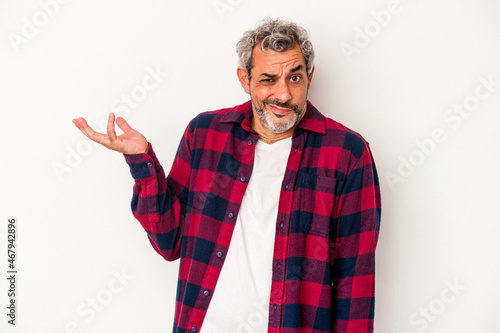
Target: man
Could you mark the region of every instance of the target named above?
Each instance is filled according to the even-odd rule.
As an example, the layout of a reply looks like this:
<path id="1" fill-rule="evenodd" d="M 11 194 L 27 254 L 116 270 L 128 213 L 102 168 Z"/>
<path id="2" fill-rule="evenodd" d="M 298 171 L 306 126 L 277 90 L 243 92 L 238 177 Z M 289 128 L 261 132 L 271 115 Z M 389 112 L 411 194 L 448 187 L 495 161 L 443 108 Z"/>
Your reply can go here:
<path id="1" fill-rule="evenodd" d="M 117 137 L 114 128 L 114 114 L 109 115 L 107 134 L 95 133 L 82 117 L 73 122 L 86 136 L 110 149 L 123 153 L 135 180 L 132 203 L 133 214 L 143 226 L 155 250 L 167 260 L 180 259 L 174 332 L 372 332 L 374 312 L 374 255 L 380 223 L 380 196 L 377 174 L 369 147 L 360 135 L 321 114 L 307 99 L 314 71 L 313 62 L 314 52 L 306 31 L 293 22 L 267 19 L 254 30 L 247 31 L 237 45 L 239 58 L 238 79 L 252 100 L 235 107 L 200 114 L 191 121 L 182 138 L 171 170 L 167 178 L 148 140 L 119 117 L 115 121 L 124 133 Z"/>

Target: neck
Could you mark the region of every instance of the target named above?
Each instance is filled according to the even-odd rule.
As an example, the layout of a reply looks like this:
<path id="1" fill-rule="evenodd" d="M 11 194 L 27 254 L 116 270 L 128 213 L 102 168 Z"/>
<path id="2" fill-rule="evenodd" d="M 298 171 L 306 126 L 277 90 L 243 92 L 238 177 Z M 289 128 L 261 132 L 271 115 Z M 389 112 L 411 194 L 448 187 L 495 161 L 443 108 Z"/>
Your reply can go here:
<path id="1" fill-rule="evenodd" d="M 262 136 L 259 132 L 259 140 L 264 142 L 268 144 L 272 144 L 281 140 L 286 139 L 292 136 L 292 133 L 286 133 L 281 133 L 281 135 L 275 135 L 271 137 L 263 135 Z"/>

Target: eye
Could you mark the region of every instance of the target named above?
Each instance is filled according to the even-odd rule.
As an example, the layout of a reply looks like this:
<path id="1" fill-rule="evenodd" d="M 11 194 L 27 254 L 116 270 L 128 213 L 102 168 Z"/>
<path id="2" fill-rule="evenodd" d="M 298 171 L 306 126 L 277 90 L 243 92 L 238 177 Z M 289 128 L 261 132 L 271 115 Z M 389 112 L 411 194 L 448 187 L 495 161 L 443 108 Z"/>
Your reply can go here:
<path id="1" fill-rule="evenodd" d="M 267 83 L 272 82 L 272 79 L 268 79 L 270 78 L 266 79 L 261 79 L 260 82 Z"/>
<path id="2" fill-rule="evenodd" d="M 293 82 L 299 82 L 301 80 L 301 76 L 299 75 L 295 75 L 291 76 L 290 80 Z"/>

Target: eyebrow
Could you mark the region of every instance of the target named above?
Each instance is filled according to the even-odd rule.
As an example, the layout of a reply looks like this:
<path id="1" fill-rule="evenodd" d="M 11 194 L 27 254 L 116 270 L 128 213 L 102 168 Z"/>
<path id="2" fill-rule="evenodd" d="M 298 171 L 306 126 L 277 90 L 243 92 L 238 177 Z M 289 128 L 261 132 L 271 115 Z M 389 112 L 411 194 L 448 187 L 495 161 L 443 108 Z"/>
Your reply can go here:
<path id="1" fill-rule="evenodd" d="M 275 78 L 279 75 L 275 74 L 263 73 L 260 75 L 263 76 L 270 78 Z M 293 73 L 298 71 L 302 69 L 303 67 L 302 65 L 298 65 L 298 66 L 292 69 L 291 69 L 290 73 Z"/>
<path id="2" fill-rule="evenodd" d="M 261 76 L 265 76 L 269 78 L 276 78 L 277 76 L 277 74 L 274 74 L 262 73 Z"/>

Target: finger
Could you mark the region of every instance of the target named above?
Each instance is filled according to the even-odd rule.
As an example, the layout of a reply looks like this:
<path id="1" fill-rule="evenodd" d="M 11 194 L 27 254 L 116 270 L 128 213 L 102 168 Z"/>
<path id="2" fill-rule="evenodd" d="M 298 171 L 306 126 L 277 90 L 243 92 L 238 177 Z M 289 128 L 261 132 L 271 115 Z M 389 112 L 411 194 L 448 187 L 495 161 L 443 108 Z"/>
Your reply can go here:
<path id="1" fill-rule="evenodd" d="M 114 127 L 115 116 L 114 113 L 111 112 L 108 118 L 107 131 L 108 137 L 109 137 L 111 142 L 115 141 L 116 139 L 116 133 Z"/>
<path id="2" fill-rule="evenodd" d="M 89 130 L 92 130 L 84 118 L 80 117 L 81 118 L 77 118 L 73 119 L 73 122 L 78 129 L 86 135 L 92 131 Z"/>
<path id="3" fill-rule="evenodd" d="M 90 128 L 86 121 L 83 117 L 81 117 L 73 119 L 73 123 L 81 130 L 83 130 L 85 128 Z"/>
<path id="4" fill-rule="evenodd" d="M 96 132 L 89 126 L 84 118 L 80 117 L 81 118 L 77 118 L 73 119 L 73 122 L 78 129 L 86 136 L 90 139 L 98 143 L 103 144 L 105 143 L 107 136 L 104 135 L 100 133 Z"/>
<path id="5" fill-rule="evenodd" d="M 80 117 L 78 118 L 76 118 L 72 119 L 72 121 L 75 125 L 76 127 L 80 129 L 83 125 L 84 118 Z"/>
<path id="6" fill-rule="evenodd" d="M 132 129 L 130 125 L 128 124 L 124 118 L 120 117 L 119 117 L 117 118 L 116 119 L 116 123 L 119 128 L 124 132 L 126 132 Z"/>

